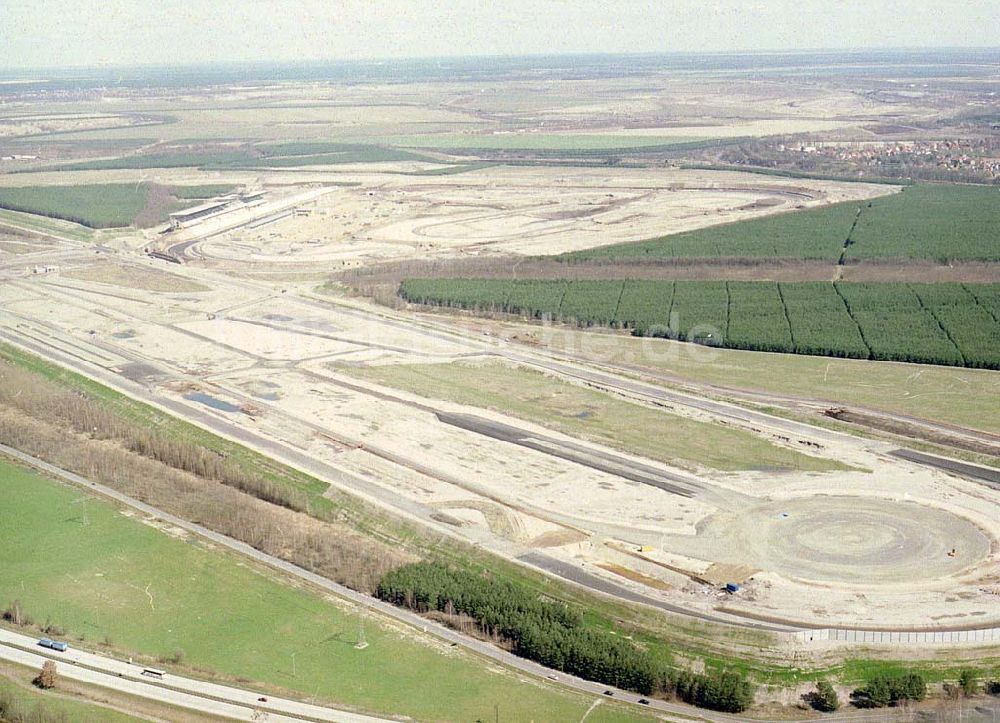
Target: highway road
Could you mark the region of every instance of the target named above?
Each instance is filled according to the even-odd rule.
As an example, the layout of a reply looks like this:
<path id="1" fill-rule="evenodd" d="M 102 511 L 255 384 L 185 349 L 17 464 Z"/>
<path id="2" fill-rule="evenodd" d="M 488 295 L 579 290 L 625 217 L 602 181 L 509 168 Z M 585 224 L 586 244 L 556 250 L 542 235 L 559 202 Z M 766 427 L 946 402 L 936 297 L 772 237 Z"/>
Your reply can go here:
<path id="1" fill-rule="evenodd" d="M 85 488 L 145 514 L 202 537 L 263 564 L 302 580 L 326 592 L 331 593 L 499 663 L 526 673 L 551 680 L 555 677 L 560 684 L 584 693 L 602 695 L 610 688 L 616 700 L 637 704 L 641 696 L 550 669 L 479 640 L 471 638 L 410 611 L 347 588 L 291 563 L 259 551 L 242 542 L 153 507 L 133 498 L 4 445 L 0 444 L 0 454 L 37 468 L 46 474 Z M 738 717 L 703 711 L 691 706 L 651 700 L 648 707 L 711 721 L 737 721 Z M 92 657 L 107 662 L 112 667 L 98 668 L 118 674 L 124 664 L 99 656 L 92 656 L 86 659 L 93 663 Z M 227 691 L 256 696 L 260 694 L 222 687 Z M 197 688 L 215 697 L 212 687 Z M 351 720 L 344 718 L 320 718 L 324 720 Z M 196 682 L 209 687 L 214 684 Z M 238 697 L 230 700 L 246 700 Z M 377 720 L 371 718 L 357 720 Z"/>
<path id="2" fill-rule="evenodd" d="M 192 679 L 167 673 L 161 680 L 143 676 L 141 666 L 71 648 L 63 653 L 39 647 L 35 638 L 0 628 L 0 659 L 37 669 L 50 659 L 56 661 L 58 676 L 86 684 L 114 690 L 121 693 L 205 714 L 246 721 L 332 721 L 346 723 L 379 723 L 382 719 L 322 707 L 296 701 Z M 260 697 L 267 697 L 266 702 L 260 702 Z"/>

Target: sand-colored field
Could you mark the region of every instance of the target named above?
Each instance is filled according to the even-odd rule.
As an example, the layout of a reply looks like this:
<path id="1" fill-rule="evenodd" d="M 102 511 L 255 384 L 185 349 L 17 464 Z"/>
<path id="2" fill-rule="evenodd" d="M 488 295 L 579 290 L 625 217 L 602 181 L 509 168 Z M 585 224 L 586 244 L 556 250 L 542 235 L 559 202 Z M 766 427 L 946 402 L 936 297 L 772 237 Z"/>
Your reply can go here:
<path id="1" fill-rule="evenodd" d="M 385 499 L 432 525 L 509 555 L 537 549 L 648 594 L 707 612 L 720 605 L 712 589 L 695 580 L 733 578 L 746 583 L 746 595 L 725 600 L 729 615 L 762 615 L 801 620 L 806 609 L 832 625 L 917 626 L 934 617 L 958 623 L 992 620 L 1000 571 L 996 499 L 978 485 L 886 456 L 883 444 L 816 431 L 812 448 L 765 425 L 754 429 L 694 408 L 637 406 L 637 417 L 662 415 L 656 435 L 671 436 L 670 426 L 706 425 L 704 434 L 751 437 L 778 450 L 788 447 L 837 463 L 823 472 L 735 468 L 723 472 L 701 464 L 694 473 L 624 438 L 616 441 L 582 433 L 576 381 L 542 375 L 515 406 L 484 390 L 483 399 L 450 400 L 433 386 L 403 388 L 391 378 L 352 371 L 359 365 L 449 363 L 495 351 L 495 337 L 423 326 L 414 316 L 375 310 L 358 301 L 322 302 L 304 291 L 242 280 L 194 263 L 168 266 L 145 259 L 144 269 L 162 269 L 209 290 L 192 293 L 150 291 L 139 276 L 133 288 L 66 276 L 28 277 L 3 285 L 0 303 L 6 326 L 58 351 L 138 382 L 154 392 L 300 450 L 385 490 Z M 532 449 L 453 424 L 439 415 L 461 413 L 524 430 L 528 439 L 546 440 Z M 614 458 L 680 480 L 690 497 L 591 466 Z M 533 404 L 573 423 L 559 426 L 529 416 L 525 406 Z M 559 455 L 564 444 L 583 445 L 575 461 Z M 597 401 L 607 393 L 580 389 Z"/>
<path id="2" fill-rule="evenodd" d="M 722 223 L 894 192 L 891 186 L 817 181 L 795 181 L 739 173 L 672 170 L 567 168 L 522 168 L 495 166 L 457 175 L 416 179 L 391 176 L 359 179 L 359 186 L 336 188 L 298 206 L 301 212 L 258 227 L 241 227 L 200 241 L 192 252 L 203 259 L 251 268 L 276 266 L 289 270 L 323 264 L 332 271 L 380 259 L 422 258 L 431 255 L 507 253 L 550 254 L 642 239 Z M 168 245 L 217 231 L 222 222 L 207 221 L 163 240 Z"/>
<path id="3" fill-rule="evenodd" d="M 789 118 L 734 121 L 724 124 L 709 123 L 686 126 L 682 125 L 662 127 L 624 128 L 612 130 L 615 135 L 626 139 L 668 136 L 699 138 L 734 138 L 821 132 L 850 127 L 852 123 L 846 120 L 841 121 L 791 117 Z M 589 131 L 595 134 L 608 134 L 612 129 Z"/>
<path id="4" fill-rule="evenodd" d="M 65 272 L 64 277 L 128 288 L 161 292 L 200 292 L 207 291 L 208 287 L 175 274 L 140 266 L 126 265 L 107 261 L 85 266 Z"/>

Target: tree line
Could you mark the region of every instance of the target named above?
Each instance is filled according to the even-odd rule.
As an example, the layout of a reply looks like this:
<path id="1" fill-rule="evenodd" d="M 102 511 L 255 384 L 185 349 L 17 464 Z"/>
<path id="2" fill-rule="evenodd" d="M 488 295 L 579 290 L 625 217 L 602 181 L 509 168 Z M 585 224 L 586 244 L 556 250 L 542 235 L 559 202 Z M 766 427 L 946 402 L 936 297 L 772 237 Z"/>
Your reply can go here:
<path id="1" fill-rule="evenodd" d="M 453 624 L 461 617 L 471 618 L 481 634 L 509 647 L 513 653 L 566 673 L 646 695 L 656 694 L 679 698 L 695 705 L 722 711 L 739 712 L 747 709 L 754 700 L 754 686 L 738 674 L 729 672 L 705 675 L 670 669 L 638 644 L 621 635 L 585 628 L 580 612 L 559 601 L 547 599 L 525 586 L 481 572 L 459 569 L 436 562 L 425 561 L 404 566 L 388 572 L 379 583 L 375 594 L 381 599 L 422 613 L 435 612 L 446 615 Z"/>
<path id="2" fill-rule="evenodd" d="M 36 372 L 0 362 L 0 442 L 122 492 L 130 496 L 303 567 L 352 588 L 370 594 L 388 569 L 414 560 L 413 555 L 355 529 L 351 521 L 337 513 L 326 513 L 322 519 L 294 509 L 299 505 L 283 504 L 266 493 L 268 489 L 286 490 L 305 501 L 304 492 L 269 480 L 256 470 L 247 470 L 245 479 L 257 479 L 267 486 L 238 483 L 243 473 L 237 461 L 191 441 L 170 439 L 165 431 L 129 430 L 129 423 L 107 403 L 43 377 Z"/>

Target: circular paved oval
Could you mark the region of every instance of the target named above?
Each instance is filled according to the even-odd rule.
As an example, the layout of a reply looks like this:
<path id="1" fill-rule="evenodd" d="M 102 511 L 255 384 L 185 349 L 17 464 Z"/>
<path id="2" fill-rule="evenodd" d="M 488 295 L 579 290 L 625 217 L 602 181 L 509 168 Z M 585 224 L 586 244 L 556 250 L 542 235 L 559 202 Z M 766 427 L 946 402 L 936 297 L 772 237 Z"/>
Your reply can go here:
<path id="1" fill-rule="evenodd" d="M 766 504 L 752 508 L 736 516 L 719 516 L 709 521 L 700 534 L 708 538 L 718 537 L 719 542 L 742 546 L 746 563 L 787 577 L 818 582 L 863 584 L 920 583 L 956 574 L 982 561 L 990 552 L 991 538 L 972 522 L 944 510 L 916 503 L 852 497 L 813 497 Z"/>

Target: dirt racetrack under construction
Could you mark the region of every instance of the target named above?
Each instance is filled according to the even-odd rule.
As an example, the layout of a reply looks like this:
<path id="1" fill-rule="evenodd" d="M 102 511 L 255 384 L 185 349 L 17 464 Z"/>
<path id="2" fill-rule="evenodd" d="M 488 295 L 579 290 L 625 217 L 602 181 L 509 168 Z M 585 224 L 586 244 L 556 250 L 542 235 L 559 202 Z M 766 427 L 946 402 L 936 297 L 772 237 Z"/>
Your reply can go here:
<path id="1" fill-rule="evenodd" d="M 809 181 L 792 193 L 788 182 L 698 171 L 657 180 L 642 172 L 607 175 L 600 170 L 500 168 L 415 183 L 369 172 L 353 174 L 358 186 L 324 186 L 321 173 L 306 186 L 273 192 L 273 208 L 205 219 L 157 239 L 124 237 L 98 258 L 86 243 L 64 240 L 29 255 L 31 264 L 53 259 L 59 272 L 23 275 L 26 257 L 0 257 L 2 339 L 271 454 L 399 514 L 507 557 L 610 594 L 721 622 L 781 630 L 791 645 L 838 645 L 850 631 L 881 631 L 890 645 L 906 645 L 909 632 L 966 631 L 966 639 L 929 642 L 989 642 L 1000 638 L 1000 504 L 988 480 L 934 466 L 917 457 L 895 454 L 898 446 L 638 380 L 628 370 L 450 324 L 441 316 L 389 309 L 337 292 L 320 292 L 313 270 L 429 256 L 567 251 L 591 245 L 597 232 L 608 243 L 774 211 L 784 203 L 818 203 L 890 192 L 889 188 Z M 442 370 L 465 367 L 528 379 L 542 391 L 524 404 L 582 389 L 694 430 L 710 441 L 718 433 L 781 463 L 738 460 L 704 463 L 693 454 L 672 459 L 561 430 L 498 402 L 487 388 L 479 405 L 446 399 L 412 381 L 427 364 Z M 154 241 L 158 250 L 185 262 L 172 264 L 144 253 Z M 541 206 L 532 200 L 540 187 L 553 199 Z M 564 414 L 585 420 L 589 410 L 573 408 Z M 735 595 L 722 589 L 726 582 L 740 585 Z"/>

